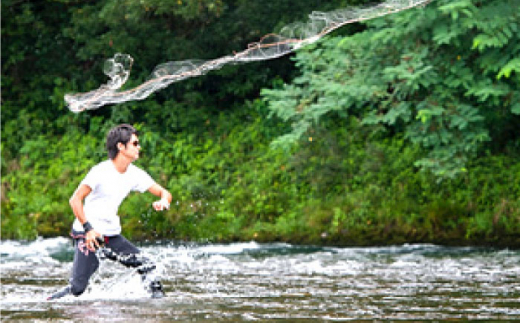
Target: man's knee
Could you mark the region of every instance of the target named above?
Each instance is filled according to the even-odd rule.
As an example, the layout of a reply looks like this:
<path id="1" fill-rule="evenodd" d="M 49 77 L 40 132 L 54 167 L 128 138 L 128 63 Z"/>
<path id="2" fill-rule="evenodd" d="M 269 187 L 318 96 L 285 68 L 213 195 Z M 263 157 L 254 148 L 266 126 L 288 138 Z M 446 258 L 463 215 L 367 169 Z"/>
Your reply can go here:
<path id="1" fill-rule="evenodd" d="M 71 289 L 72 296 L 73 295 L 77 297 L 83 294 L 85 290 L 85 288 L 78 290 L 77 290 L 73 288 L 74 289 Z"/>
<path id="2" fill-rule="evenodd" d="M 126 256 L 120 257 L 120 262 L 124 265 L 128 267 L 137 268 L 137 267 L 148 266 L 153 265 L 153 262 L 149 259 L 140 255 L 141 254 L 131 254 Z"/>
<path id="3" fill-rule="evenodd" d="M 157 268 L 154 262 L 150 259 L 146 257 L 144 257 L 139 254 L 131 254 L 133 255 L 128 255 L 128 256 L 121 259 L 121 263 L 126 266 L 128 267 L 137 268 L 137 272 L 142 275 L 150 272 Z"/>
<path id="4" fill-rule="evenodd" d="M 140 266 L 139 266 L 138 270 L 137 270 L 139 274 L 143 275 L 144 274 L 150 273 L 152 271 L 156 269 L 156 265 L 155 264 L 151 262 L 146 262 L 148 263 L 145 263 Z"/>
<path id="5" fill-rule="evenodd" d="M 79 281 L 73 281 L 71 284 L 71 290 L 72 295 L 77 296 L 78 296 L 82 295 L 85 291 L 87 287 L 88 283 L 88 281 L 85 281 L 81 280 Z"/>

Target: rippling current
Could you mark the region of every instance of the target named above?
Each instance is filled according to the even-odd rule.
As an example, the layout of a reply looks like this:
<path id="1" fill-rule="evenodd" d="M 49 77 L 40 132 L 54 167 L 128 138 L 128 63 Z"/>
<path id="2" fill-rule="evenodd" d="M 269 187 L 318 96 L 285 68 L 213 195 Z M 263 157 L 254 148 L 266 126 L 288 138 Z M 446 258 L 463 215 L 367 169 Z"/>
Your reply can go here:
<path id="1" fill-rule="evenodd" d="M 117 321 L 239 321 L 258 320 L 299 321 L 450 320 L 520 320 L 520 251 L 446 247 L 431 245 L 409 245 L 389 247 L 342 248 L 250 243 L 195 245 L 168 243 L 142 245 L 141 250 L 157 260 L 167 296 L 158 300 L 149 298 L 136 273 L 108 260 L 104 261 L 95 275 L 87 292 L 79 297 L 69 297 L 49 302 L 44 299 L 58 289 L 66 285 L 72 265 L 73 250 L 70 240 L 63 238 L 53 238 L 24 243 L 9 241 L 1 241 L 1 320 L 16 320 L 37 321 L 48 320 L 79 321 L 91 319 Z"/>

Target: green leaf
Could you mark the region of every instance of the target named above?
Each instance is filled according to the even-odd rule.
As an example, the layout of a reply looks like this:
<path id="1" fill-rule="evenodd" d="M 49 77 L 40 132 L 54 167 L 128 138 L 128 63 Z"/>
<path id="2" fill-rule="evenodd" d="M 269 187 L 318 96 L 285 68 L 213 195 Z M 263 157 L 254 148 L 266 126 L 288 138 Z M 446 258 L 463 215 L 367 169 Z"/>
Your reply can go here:
<path id="1" fill-rule="evenodd" d="M 516 72 L 516 73 L 520 74 L 520 58 L 515 58 L 511 60 L 503 67 L 502 67 L 497 75 L 497 79 L 501 79 L 503 77 L 508 78 L 510 77 L 512 72 Z"/>

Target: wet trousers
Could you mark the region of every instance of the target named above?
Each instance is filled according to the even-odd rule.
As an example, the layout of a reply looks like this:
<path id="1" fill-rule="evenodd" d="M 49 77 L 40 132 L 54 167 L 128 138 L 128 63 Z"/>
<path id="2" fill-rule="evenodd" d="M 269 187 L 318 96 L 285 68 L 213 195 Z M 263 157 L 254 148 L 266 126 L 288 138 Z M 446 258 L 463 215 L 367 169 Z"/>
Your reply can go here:
<path id="1" fill-rule="evenodd" d="M 105 237 L 105 247 L 101 249 L 101 255 L 113 261 L 117 261 L 127 267 L 132 268 L 137 268 L 137 270 L 142 277 L 143 281 L 146 280 L 146 276 L 150 274 L 156 267 L 152 261 L 140 255 L 140 250 L 124 237 L 121 235 L 114 235 L 116 236 Z M 87 288 L 89 280 L 99 266 L 99 259 L 95 252 L 88 249 L 83 234 L 74 232 L 72 234 L 74 241 L 74 249 L 75 249 L 72 273 L 70 280 L 70 291 L 73 295 L 78 296 L 82 294 Z"/>

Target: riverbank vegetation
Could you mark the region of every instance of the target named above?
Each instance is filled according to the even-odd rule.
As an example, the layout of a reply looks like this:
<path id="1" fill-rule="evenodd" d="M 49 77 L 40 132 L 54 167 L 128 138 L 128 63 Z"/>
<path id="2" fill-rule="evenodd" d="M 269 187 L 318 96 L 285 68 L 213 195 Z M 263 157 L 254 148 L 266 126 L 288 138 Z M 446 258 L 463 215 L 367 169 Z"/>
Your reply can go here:
<path id="1" fill-rule="evenodd" d="M 316 9 L 327 10 L 365 2 L 332 1 L 328 3 L 281 0 L 272 2 L 212 0 L 178 2 L 178 6 L 155 0 L 146 0 L 120 8 L 114 0 L 94 3 L 79 1 L 51 1 L 44 4 L 2 1 L 2 186 L 2 239 L 27 239 L 68 234 L 73 218 L 67 201 L 89 168 L 105 158 L 104 139 L 109 128 L 121 122 L 134 124 L 141 132 L 142 158 L 136 162 L 173 193 L 174 201 L 169 211 L 159 213 L 151 211 L 151 194 L 132 194 L 119 209 L 126 237 L 145 240 L 235 241 L 248 240 L 340 245 L 372 245 L 418 243 L 520 247 L 520 7 L 514 0 L 437 0 L 421 8 L 346 27 L 289 57 L 239 66 L 228 66 L 200 78 L 178 82 L 145 100 L 74 114 L 63 103 L 64 93 L 88 91 L 105 82 L 99 72 L 104 59 L 117 52 L 130 53 L 135 60 L 129 87 L 140 84 L 157 63 L 192 58 L 215 58 L 243 48 L 252 41 Z"/>

